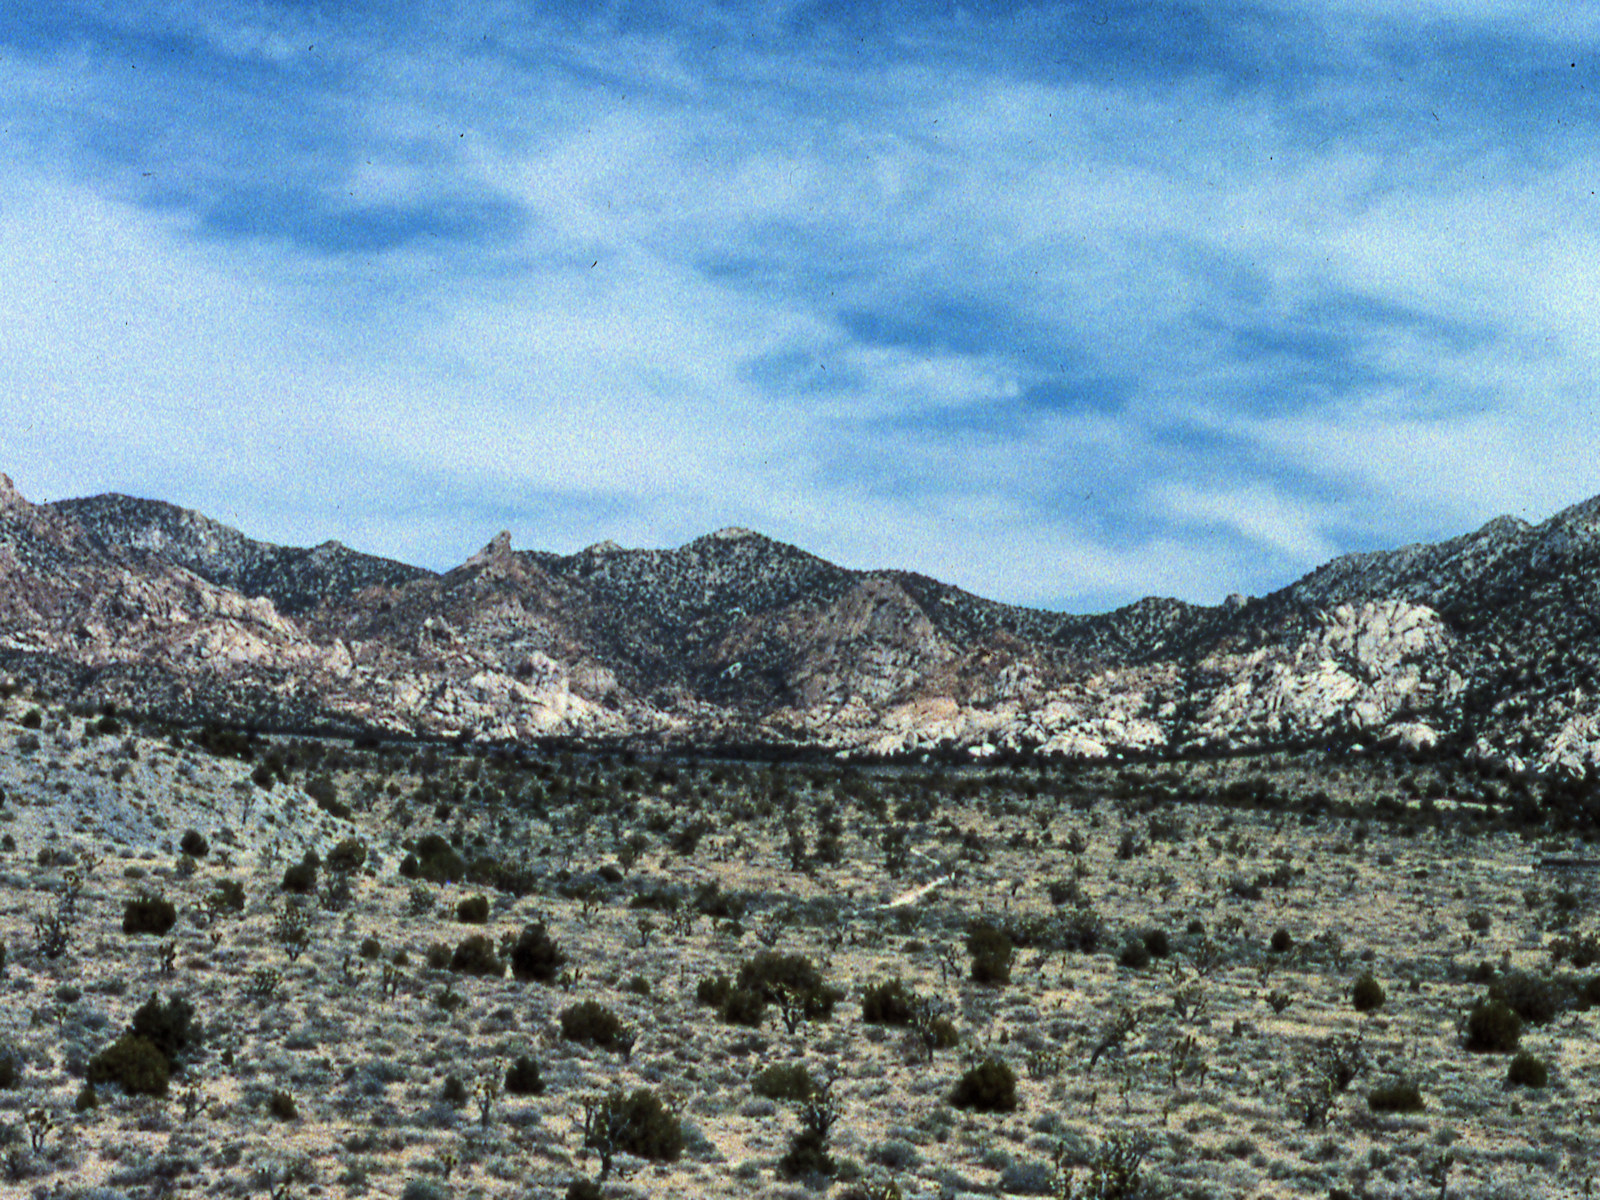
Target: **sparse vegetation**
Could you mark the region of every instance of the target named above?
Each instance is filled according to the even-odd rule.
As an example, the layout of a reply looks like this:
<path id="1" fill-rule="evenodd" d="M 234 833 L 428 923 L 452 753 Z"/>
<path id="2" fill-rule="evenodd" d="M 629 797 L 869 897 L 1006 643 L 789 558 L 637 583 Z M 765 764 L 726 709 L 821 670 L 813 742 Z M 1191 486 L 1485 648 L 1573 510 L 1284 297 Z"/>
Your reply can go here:
<path id="1" fill-rule="evenodd" d="M 8 993 L 21 1007 L 0 1051 L 0 1083 L 19 1120 L 50 1095 L 59 1121 L 91 1113 L 71 1144 L 107 1164 L 145 1120 L 207 1149 L 179 1186 L 260 1195 L 274 1138 L 325 1139 L 324 1190 L 479 1193 L 489 1200 L 660 1187 L 715 1199 L 812 1187 L 870 1199 L 943 1190 L 1028 1195 L 1331 1195 L 1406 1189 L 1420 1178 L 1394 1146 L 1422 1113 L 1431 1136 L 1466 1130 L 1479 1157 L 1449 1181 L 1467 1196 L 1505 1162 L 1543 1184 L 1552 1172 L 1493 1148 L 1520 1144 L 1529 1105 L 1576 1147 L 1592 1144 L 1539 1095 L 1586 1104 L 1593 1057 L 1578 1034 L 1600 1016 L 1600 986 L 1591 984 L 1587 892 L 1571 880 L 1502 888 L 1473 874 L 1473 861 L 1543 852 L 1485 825 L 1502 811 L 1450 809 L 1450 838 L 1501 838 L 1489 849 L 1433 854 L 1445 841 L 1355 799 L 1356 769 L 1312 812 L 1308 785 L 1232 786 L 1249 768 L 1229 762 L 876 767 L 657 760 L 463 746 L 391 750 L 244 736 L 210 784 L 193 742 L 139 741 L 140 759 L 168 772 L 163 793 L 200 796 L 131 850 L 74 826 L 7 786 L 0 819 L 18 847 L 3 863 L 35 884 L 0 921 Z M 1426 793 L 1426 762 L 1383 777 L 1384 791 Z M 324 774 L 348 818 L 306 801 L 305 781 Z M 1440 1032 L 1460 1028 L 1459 1063 L 1430 1062 Z M 67 940 L 55 959 L 44 953 L 35 917 L 54 920 Z M 1373 916 L 1383 895 L 1406 895 L 1410 923 Z M 205 830 L 206 853 L 173 859 L 182 830 Z M 271 798 L 244 774 L 270 759 Z M 312 873 L 309 891 L 280 887 L 296 866 Z M 1537 1029 L 1537 1055 L 1504 1032 Z M 57 752 L 43 728 L 38 769 Z M 647 1147 L 662 1174 L 640 1175 Z M 826 1024 L 847 994 L 850 1018 Z M 165 1095 L 159 1115 L 134 1101 Z"/>

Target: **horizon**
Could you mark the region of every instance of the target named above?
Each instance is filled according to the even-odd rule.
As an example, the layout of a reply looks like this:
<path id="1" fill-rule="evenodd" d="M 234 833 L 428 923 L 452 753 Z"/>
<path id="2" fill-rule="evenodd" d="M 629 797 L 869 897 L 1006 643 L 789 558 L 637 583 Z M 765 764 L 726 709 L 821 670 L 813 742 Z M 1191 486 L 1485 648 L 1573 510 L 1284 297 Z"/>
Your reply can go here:
<path id="1" fill-rule="evenodd" d="M 156 497 L 282 546 L 333 541 L 436 571 L 458 565 L 501 528 L 523 547 L 678 546 L 719 527 L 744 526 L 853 570 L 910 570 L 1007 604 L 1088 614 L 1159 595 L 1200 603 L 1274 591 L 1336 556 L 1456 537 L 1504 514 L 1534 521 L 1600 493 L 1600 342 L 1591 317 L 1600 292 L 1600 15 L 1509 0 L 1248 0 L 1214 3 L 1067 0 L 1033 5 L 755 3 L 459 6 L 437 0 L 183 4 L 65 0 L 0 14 L 7 195 L 0 197 L 0 461 L 34 502 L 110 492 Z"/>
<path id="2" fill-rule="evenodd" d="M 606 548 L 615 553 L 665 553 L 684 549 L 698 541 L 735 536 L 754 536 L 820 559 L 842 569 L 860 574 L 928 574 L 915 569 L 883 564 L 855 566 L 838 563 L 804 545 L 783 540 L 761 530 L 740 526 L 724 526 L 703 532 L 676 544 L 651 546 L 623 545 L 606 536 L 566 550 L 518 543 L 511 530 L 500 529 L 459 560 L 440 568 L 377 553 L 333 535 L 303 544 L 274 543 L 212 515 L 159 497 L 112 492 L 61 497 L 37 502 L 15 489 L 25 500 L 38 506 L 78 503 L 108 497 L 166 505 L 221 524 L 251 541 L 273 545 L 280 549 L 308 551 L 331 543 L 364 556 L 384 558 L 440 576 L 464 565 L 491 548 L 503 535 L 511 537 L 511 551 L 571 558 L 597 548 Z M 972 591 L 957 582 L 935 576 L 927 576 L 942 585 L 954 587 L 984 600 L 1070 616 L 1097 616 L 1149 600 L 1179 600 L 1183 598 L 1153 592 L 1099 610 L 1065 610 L 1042 605 L 1020 605 Z M 1533 522 L 1510 514 L 1498 514 L 1477 527 L 1447 534 L 1443 540 L 1471 535 L 1495 523 L 1510 519 L 1534 529 L 1582 506 L 1600 502 L 1600 494 L 1567 504 Z M 1305 573 L 1262 593 L 1228 591 L 1215 603 L 1184 601 L 1206 607 L 1217 607 L 1237 594 L 1252 600 L 1276 592 L 1344 555 L 1313 564 Z M 1406 543 L 1349 553 L 1386 553 L 1432 542 Z M 9 474 L 0 471 L 0 479 L 10 479 Z"/>

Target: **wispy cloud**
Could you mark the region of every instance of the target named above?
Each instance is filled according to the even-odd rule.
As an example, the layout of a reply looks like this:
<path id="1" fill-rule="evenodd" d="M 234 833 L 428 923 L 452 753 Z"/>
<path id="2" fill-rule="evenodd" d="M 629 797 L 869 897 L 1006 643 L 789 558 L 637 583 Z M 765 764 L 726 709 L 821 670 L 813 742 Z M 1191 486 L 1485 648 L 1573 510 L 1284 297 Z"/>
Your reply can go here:
<path id="1" fill-rule="evenodd" d="M 39 497 L 115 488 L 170 497 L 280 540 L 340 539 L 435 566 L 451 565 L 506 525 L 521 543 L 568 550 L 607 536 L 632 544 L 672 544 L 728 522 L 751 525 L 854 564 L 917 568 L 1003 599 L 1087 608 L 1161 591 L 1204 600 L 1281 585 L 1328 554 L 1454 532 L 1508 509 L 1534 517 L 1598 491 L 1595 307 L 1599 286 L 1600 20 L 1514 1 L 973 4 L 524 5 L 64 3 L 0 13 L 0 166 L 15 183 L 0 200 L 0 465 Z"/>

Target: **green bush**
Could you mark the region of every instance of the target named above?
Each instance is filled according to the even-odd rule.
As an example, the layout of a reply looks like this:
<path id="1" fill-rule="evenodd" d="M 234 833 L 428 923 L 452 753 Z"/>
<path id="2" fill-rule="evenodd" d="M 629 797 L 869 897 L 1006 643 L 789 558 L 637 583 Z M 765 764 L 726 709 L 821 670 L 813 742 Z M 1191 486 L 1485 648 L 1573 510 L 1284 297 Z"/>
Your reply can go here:
<path id="1" fill-rule="evenodd" d="M 615 1013 L 594 1000 L 585 1000 L 564 1010 L 559 1015 L 563 1038 L 568 1040 L 589 1043 L 608 1050 L 618 1049 L 625 1030 L 622 1021 Z"/>
<path id="2" fill-rule="evenodd" d="M 765 1003 L 779 1003 L 786 994 L 798 1003 L 805 1020 L 828 1020 L 841 993 L 826 985 L 819 970 L 808 956 L 796 954 L 783 954 L 769 951 L 741 964 L 731 996 L 739 992 L 753 992 Z"/>
<path id="3" fill-rule="evenodd" d="M 456 907 L 456 920 L 461 923 L 476 924 L 482 925 L 488 921 L 490 904 L 484 895 L 475 895 L 461 900 Z"/>
<path id="4" fill-rule="evenodd" d="M 1469 1051 L 1484 1053 L 1512 1053 L 1517 1049 L 1523 1024 L 1521 1017 L 1506 1003 L 1496 1000 L 1485 1000 L 1477 1003 L 1468 1016 L 1466 1047 Z"/>
<path id="5" fill-rule="evenodd" d="M 569 1183 L 565 1196 L 565 1200 L 604 1200 L 604 1194 L 599 1184 L 591 1180 L 580 1178 L 575 1178 Z"/>
<path id="6" fill-rule="evenodd" d="M 1545 1062 L 1529 1052 L 1524 1051 L 1515 1055 L 1509 1065 L 1507 1076 L 1507 1085 L 1539 1089 L 1546 1087 L 1548 1082 L 1548 1069 Z"/>
<path id="7" fill-rule="evenodd" d="M 492 977 L 501 977 L 504 973 L 504 964 L 497 955 L 493 941 L 486 934 L 476 934 L 463 939 L 456 947 L 450 959 L 449 968 L 453 972 Z"/>
<path id="8" fill-rule="evenodd" d="M 1272 934 L 1270 942 L 1270 950 L 1276 954 L 1285 954 L 1293 947 L 1293 938 L 1286 929 L 1279 928 Z"/>
<path id="9" fill-rule="evenodd" d="M 984 985 L 1001 986 L 1009 983 L 1014 944 L 1005 931 L 986 921 L 978 921 L 969 926 L 965 943 L 972 958 L 970 977 L 973 981 Z"/>
<path id="10" fill-rule="evenodd" d="M 1559 982 L 1523 972 L 1514 972 L 1491 984 L 1488 999 L 1506 1003 L 1525 1023 L 1537 1025 L 1549 1024 L 1563 1009 L 1565 997 L 1564 990 Z"/>
<path id="11" fill-rule="evenodd" d="M 6 1043 L 0 1043 L 0 1090 L 8 1090 L 16 1086 L 21 1076 L 23 1063 L 21 1054 L 15 1047 Z"/>
<path id="12" fill-rule="evenodd" d="M 195 1020 L 193 1007 L 185 998 L 173 994 L 164 1003 L 153 992 L 149 999 L 136 1011 L 130 1026 L 130 1032 L 149 1041 L 171 1062 L 175 1063 L 188 1052 L 198 1049 L 202 1041 L 203 1031 L 201 1024 Z"/>
<path id="13" fill-rule="evenodd" d="M 641 1088 L 626 1097 L 620 1092 L 611 1093 L 602 1104 L 605 1117 L 620 1117 L 617 1149 L 636 1157 L 665 1162 L 676 1161 L 684 1150 L 685 1142 L 680 1123 L 655 1093 L 646 1088 Z"/>
<path id="14" fill-rule="evenodd" d="M 328 774 L 324 773 L 316 776 L 307 782 L 304 788 L 305 793 L 321 810 L 338 819 L 347 819 L 352 815 L 350 807 L 338 798 L 337 786 Z"/>
<path id="15" fill-rule="evenodd" d="M 313 855 L 308 853 L 307 857 L 299 863 L 292 865 L 286 869 L 281 882 L 281 890 L 290 893 L 305 895 L 315 891 L 318 877 L 318 864 Z"/>
<path id="16" fill-rule="evenodd" d="M 526 925 L 510 951 L 512 974 L 518 980 L 550 984 L 556 982 L 561 967 L 568 962 L 568 958 L 546 931 L 543 922 Z"/>
<path id="17" fill-rule="evenodd" d="M 699 1004 L 720 1009 L 725 1003 L 729 994 L 733 989 L 732 981 L 725 975 L 703 977 L 698 983 L 696 989 L 696 999 Z"/>
<path id="18" fill-rule="evenodd" d="M 366 961 L 375 961 L 382 957 L 382 944 L 375 936 L 368 936 L 361 941 L 358 951 L 359 956 Z"/>
<path id="19" fill-rule="evenodd" d="M 167 1095 L 170 1076 L 169 1059 L 149 1039 L 130 1033 L 124 1033 L 117 1040 L 90 1059 L 87 1069 L 87 1082 L 92 1085 L 111 1083 L 119 1084 L 129 1095 L 143 1094 L 161 1096 Z"/>
<path id="20" fill-rule="evenodd" d="M 1166 929 L 1155 928 L 1145 931 L 1140 935 L 1143 944 L 1151 957 L 1157 959 L 1165 959 L 1170 957 L 1171 951 L 1170 937 Z"/>
<path id="21" fill-rule="evenodd" d="M 1369 1092 L 1367 1099 L 1369 1109 L 1374 1112 L 1387 1113 L 1411 1113 L 1423 1111 L 1425 1105 L 1419 1090 L 1415 1084 L 1403 1081 L 1376 1088 Z"/>
<path id="22" fill-rule="evenodd" d="M 245 892 L 241 882 L 229 876 L 216 880 L 216 887 L 206 896 L 206 906 L 216 912 L 241 912 L 245 904 Z"/>
<path id="23" fill-rule="evenodd" d="M 504 1088 L 508 1095 L 529 1096 L 543 1094 L 545 1087 L 537 1062 L 525 1055 L 520 1055 L 508 1069 L 505 1077 Z"/>
<path id="24" fill-rule="evenodd" d="M 1386 1001 L 1386 992 L 1369 971 L 1363 974 L 1355 983 L 1352 990 L 1352 1004 L 1356 1011 L 1364 1013 L 1374 1011 L 1382 1007 Z"/>
<path id="25" fill-rule="evenodd" d="M 915 994 L 903 984 L 902 980 L 897 977 L 886 982 L 868 986 L 863 995 L 862 1007 L 864 1023 L 903 1026 L 911 1022 L 915 1014 Z"/>
<path id="26" fill-rule="evenodd" d="M 446 1103 L 458 1108 L 466 1104 L 469 1094 L 465 1083 L 459 1076 L 452 1073 L 446 1076 L 441 1087 L 440 1098 Z"/>
<path id="27" fill-rule="evenodd" d="M 838 1170 L 838 1163 L 828 1151 L 825 1132 L 809 1125 L 800 1129 L 793 1135 L 789 1148 L 778 1162 L 778 1175 L 791 1180 L 811 1180 L 834 1175 Z"/>
<path id="28" fill-rule="evenodd" d="M 290 1121 L 297 1120 L 299 1116 L 297 1104 L 292 1095 L 282 1090 L 275 1090 L 268 1099 L 267 1106 L 267 1113 L 275 1119 L 283 1121 Z"/>
<path id="29" fill-rule="evenodd" d="M 957 1108 L 991 1112 L 996 1111 L 1012 1111 L 1017 1107 L 1016 1078 L 1011 1068 L 1001 1060 L 991 1058 L 970 1068 L 957 1083 L 949 1098 L 951 1104 Z"/>
<path id="30" fill-rule="evenodd" d="M 360 870 L 365 864 L 368 856 L 367 846 L 358 838 L 344 838 L 329 851 L 326 862 L 328 869 L 336 873 L 347 874 Z"/>
<path id="31" fill-rule="evenodd" d="M 804 1065 L 798 1063 L 786 1065 L 775 1064 L 758 1073 L 752 1080 L 752 1089 L 755 1095 L 767 1099 L 796 1102 L 806 1100 L 819 1092 L 818 1086 Z"/>
<path id="32" fill-rule="evenodd" d="M 156 895 L 144 895 L 127 900 L 125 904 L 121 931 L 128 935 L 165 935 L 176 923 L 177 916 L 174 904 L 164 897 Z"/>
<path id="33" fill-rule="evenodd" d="M 425 836 L 418 841 L 414 850 L 402 863 L 401 874 L 435 883 L 459 882 L 466 877 L 466 863 L 445 838 L 435 834 Z"/>
<path id="34" fill-rule="evenodd" d="M 1148 948 L 1142 940 L 1131 939 L 1124 946 L 1119 955 L 1119 962 L 1122 966 L 1135 970 L 1141 970 L 1149 966 L 1151 959 L 1151 954 Z"/>
<path id="35" fill-rule="evenodd" d="M 207 839 L 197 830 L 191 828 L 185 831 L 180 841 L 180 852 L 197 859 L 206 857 L 209 852 L 209 845 Z"/>
<path id="36" fill-rule="evenodd" d="M 696 996 L 698 1003 L 712 1007 L 717 1010 L 719 1018 L 723 1023 L 754 1028 L 759 1027 L 765 1019 L 767 1003 L 763 993 L 754 990 L 738 987 L 725 975 L 703 977 L 697 985 Z"/>
<path id="37" fill-rule="evenodd" d="M 424 955 L 426 964 L 430 969 L 441 970 L 449 968 L 452 960 L 452 950 L 446 943 L 434 942 L 429 945 Z"/>

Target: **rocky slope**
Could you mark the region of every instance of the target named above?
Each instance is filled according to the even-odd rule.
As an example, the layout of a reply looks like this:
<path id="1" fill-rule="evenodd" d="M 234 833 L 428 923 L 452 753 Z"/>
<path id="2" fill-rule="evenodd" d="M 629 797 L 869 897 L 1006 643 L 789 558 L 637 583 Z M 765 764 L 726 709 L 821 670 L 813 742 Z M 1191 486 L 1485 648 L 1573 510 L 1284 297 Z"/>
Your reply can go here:
<path id="1" fill-rule="evenodd" d="M 16 677 L 190 721 L 210 717 L 280 725 L 369 725 L 416 733 L 502 738 L 569 735 L 663 741 L 802 743 L 882 753 L 1014 749 L 1092 756 L 1308 743 L 1385 742 L 1483 755 L 1521 766 L 1583 772 L 1600 758 L 1600 498 L 1533 526 L 1507 518 L 1445 543 L 1339 558 L 1274 595 L 1207 608 L 1152 598 L 1105 615 L 1075 616 L 1002 606 L 913 573 L 850 571 L 747 530 L 726 529 L 672 550 L 625 550 L 606 542 L 570 556 L 514 550 L 505 534 L 444 575 L 326 544 L 309 550 L 274 546 L 172 505 L 114 495 L 35 506 L 0 482 L 0 657 Z"/>

